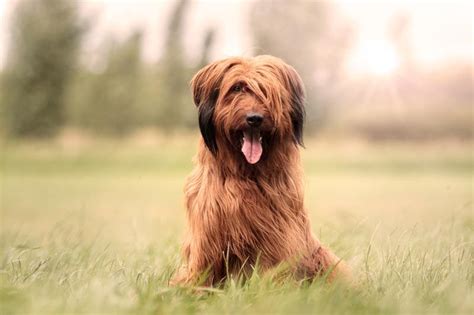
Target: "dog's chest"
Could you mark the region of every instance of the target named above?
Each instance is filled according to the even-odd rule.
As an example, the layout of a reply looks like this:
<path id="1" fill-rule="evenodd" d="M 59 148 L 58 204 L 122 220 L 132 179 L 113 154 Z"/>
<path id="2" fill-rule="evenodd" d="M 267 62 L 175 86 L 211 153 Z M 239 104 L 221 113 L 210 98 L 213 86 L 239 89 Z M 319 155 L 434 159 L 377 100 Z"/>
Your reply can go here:
<path id="1" fill-rule="evenodd" d="M 283 194 L 270 194 L 256 182 L 244 182 L 236 191 L 226 190 L 222 192 L 219 212 L 220 214 L 220 226 L 225 228 L 221 230 L 223 238 L 228 242 L 232 244 L 237 244 L 237 247 L 244 246 L 249 249 L 256 247 L 268 246 L 268 242 L 272 242 L 274 247 L 282 244 L 288 229 L 295 229 L 294 223 L 297 222 L 295 215 L 298 211 L 292 208 L 297 206 L 296 204 L 288 202 L 289 199 Z"/>

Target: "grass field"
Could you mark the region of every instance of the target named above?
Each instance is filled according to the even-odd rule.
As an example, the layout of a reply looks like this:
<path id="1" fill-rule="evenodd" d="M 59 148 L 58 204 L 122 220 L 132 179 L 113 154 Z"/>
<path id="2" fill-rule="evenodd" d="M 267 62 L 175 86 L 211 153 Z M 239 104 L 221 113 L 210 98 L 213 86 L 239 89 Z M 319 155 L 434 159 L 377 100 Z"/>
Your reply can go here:
<path id="1" fill-rule="evenodd" d="M 353 266 L 359 286 L 350 289 L 320 282 L 299 286 L 291 281 L 276 283 L 264 275 L 256 275 L 244 284 L 229 280 L 224 288 L 197 295 L 186 288 L 168 288 L 167 281 L 179 262 L 179 247 L 185 226 L 182 187 L 196 147 L 196 138 L 174 136 L 145 141 L 41 142 L 3 143 L 1 177 L 0 314 L 117 313 L 156 314 L 206 313 L 223 314 L 296 314 L 303 313 L 326 314 L 418 314 L 469 314 L 474 312 L 474 266 L 473 169 L 472 146 L 466 143 L 408 144 L 395 143 L 371 145 L 355 141 L 338 142 L 308 141 L 303 156 L 305 171 L 306 200 L 315 233 Z"/>

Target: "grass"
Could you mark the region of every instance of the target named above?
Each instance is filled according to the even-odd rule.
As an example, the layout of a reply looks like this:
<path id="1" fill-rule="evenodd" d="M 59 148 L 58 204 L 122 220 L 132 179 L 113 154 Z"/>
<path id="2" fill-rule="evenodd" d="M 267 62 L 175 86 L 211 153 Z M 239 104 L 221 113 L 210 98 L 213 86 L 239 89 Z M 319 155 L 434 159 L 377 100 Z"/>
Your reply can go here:
<path id="1" fill-rule="evenodd" d="M 3 143 L 1 175 L 0 312 L 6 314 L 108 313 L 113 314 L 176 314 L 187 313 L 286 314 L 290 313 L 385 314 L 468 314 L 474 311 L 474 273 L 473 164 L 471 147 L 467 144 L 447 142 L 423 145 L 394 143 L 369 145 L 361 142 L 337 142 L 309 141 L 303 155 L 305 171 L 306 200 L 315 233 L 353 266 L 359 287 L 351 289 L 317 282 L 300 286 L 291 281 L 277 283 L 266 276 L 255 274 L 248 282 L 228 281 L 224 288 L 196 294 L 185 288 L 169 288 L 167 282 L 179 262 L 179 247 L 185 227 L 182 189 L 186 174 L 190 171 L 196 140 L 192 137 L 156 138 L 152 143 L 96 140 L 90 143 L 33 142 Z"/>

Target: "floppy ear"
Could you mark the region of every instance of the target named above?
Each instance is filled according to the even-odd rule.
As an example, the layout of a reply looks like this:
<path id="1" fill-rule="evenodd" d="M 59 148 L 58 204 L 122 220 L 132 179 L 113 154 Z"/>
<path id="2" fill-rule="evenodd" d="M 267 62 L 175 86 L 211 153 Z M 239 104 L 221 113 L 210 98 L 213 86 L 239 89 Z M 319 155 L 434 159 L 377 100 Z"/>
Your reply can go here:
<path id="1" fill-rule="evenodd" d="M 237 63 L 236 60 L 228 59 L 216 62 L 215 62 L 208 65 L 203 68 L 195 75 L 191 81 L 191 86 L 194 102 L 198 109 L 200 131 L 205 143 L 208 148 L 214 155 L 217 153 L 216 130 L 214 122 L 214 116 L 215 106 L 219 95 L 221 82 L 225 74 L 231 67 Z"/>
<path id="2" fill-rule="evenodd" d="M 284 83 L 288 90 L 290 94 L 291 100 L 290 100 L 292 109 L 290 114 L 292 122 L 293 130 L 294 142 L 304 147 L 303 138 L 303 127 L 306 114 L 304 104 L 305 106 L 305 92 L 303 83 L 301 78 L 294 68 L 286 64 L 285 63 L 284 76 Z"/>

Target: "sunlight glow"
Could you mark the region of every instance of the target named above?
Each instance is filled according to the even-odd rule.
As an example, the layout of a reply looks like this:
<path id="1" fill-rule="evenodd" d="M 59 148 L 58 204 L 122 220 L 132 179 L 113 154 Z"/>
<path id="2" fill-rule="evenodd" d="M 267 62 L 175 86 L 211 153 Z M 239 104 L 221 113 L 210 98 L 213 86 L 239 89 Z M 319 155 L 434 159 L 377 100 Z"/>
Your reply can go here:
<path id="1" fill-rule="evenodd" d="M 358 71 L 380 76 L 388 76 L 397 70 L 400 64 L 400 59 L 394 47 L 390 42 L 383 40 L 368 40 L 359 44 L 357 49 L 354 52 L 351 64 L 351 67 Z"/>

